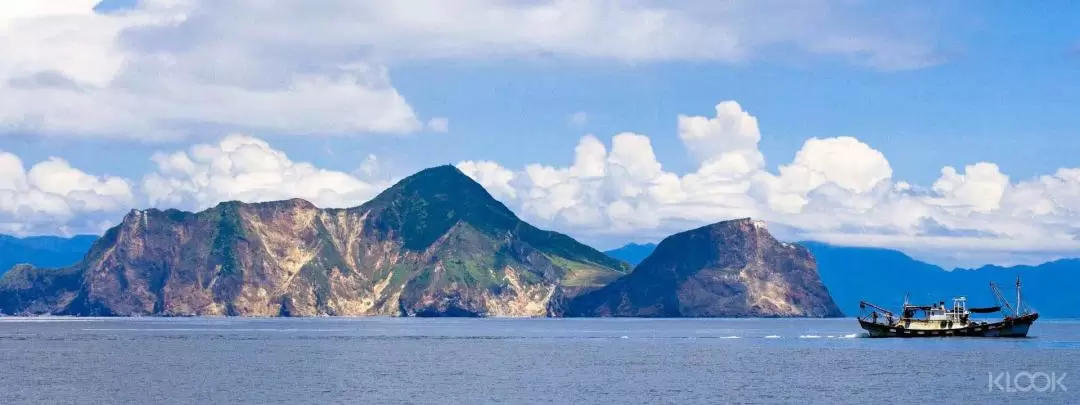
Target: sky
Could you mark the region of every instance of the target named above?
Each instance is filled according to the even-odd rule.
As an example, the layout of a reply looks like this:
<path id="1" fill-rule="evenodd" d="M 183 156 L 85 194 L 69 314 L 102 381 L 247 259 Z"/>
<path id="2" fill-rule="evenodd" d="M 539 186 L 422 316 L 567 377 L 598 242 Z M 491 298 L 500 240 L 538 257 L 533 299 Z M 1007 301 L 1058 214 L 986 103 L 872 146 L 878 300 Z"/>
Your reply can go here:
<path id="1" fill-rule="evenodd" d="M 721 1 L 583 0 L 218 1 L 206 0 L 3 0 L 0 7 L 0 182 L 0 233 L 19 235 L 101 233 L 134 208 L 204 209 L 225 200 L 257 201 L 301 197 L 324 207 L 356 206 L 417 169 L 454 163 L 530 223 L 569 234 L 600 249 L 656 240 L 675 232 L 718 221 L 749 216 L 767 221 L 778 238 L 897 249 L 945 266 L 1030 263 L 1080 255 L 1080 28 L 1080 4 L 1051 0 L 1034 9 L 1018 2 Z"/>

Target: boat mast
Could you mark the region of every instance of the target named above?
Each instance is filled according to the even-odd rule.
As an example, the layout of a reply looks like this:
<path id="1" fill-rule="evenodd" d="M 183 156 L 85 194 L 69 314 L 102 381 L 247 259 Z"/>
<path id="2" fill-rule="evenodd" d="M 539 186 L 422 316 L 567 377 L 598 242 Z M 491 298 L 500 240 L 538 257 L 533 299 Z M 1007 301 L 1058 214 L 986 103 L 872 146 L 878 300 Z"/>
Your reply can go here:
<path id="1" fill-rule="evenodd" d="M 1017 296 L 1016 307 L 1017 314 L 1019 317 L 1021 310 L 1022 307 L 1021 302 L 1021 282 L 1019 276 L 1017 274 L 1016 285 Z"/>

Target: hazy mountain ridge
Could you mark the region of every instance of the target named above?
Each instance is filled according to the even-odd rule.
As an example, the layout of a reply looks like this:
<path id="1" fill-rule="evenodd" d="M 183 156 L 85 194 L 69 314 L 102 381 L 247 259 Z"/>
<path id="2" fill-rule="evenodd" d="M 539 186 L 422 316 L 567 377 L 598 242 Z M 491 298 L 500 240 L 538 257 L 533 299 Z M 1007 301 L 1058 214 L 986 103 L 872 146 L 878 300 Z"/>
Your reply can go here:
<path id="1" fill-rule="evenodd" d="M 71 265 L 79 261 L 87 252 L 98 237 L 94 235 L 79 235 L 71 237 L 47 236 L 38 236 L 21 238 L 0 234 L 0 275 L 6 272 L 17 264 L 30 264 L 43 267 L 59 267 Z"/>
<path id="2" fill-rule="evenodd" d="M 995 302 L 989 287 L 991 281 L 995 282 L 1010 300 L 1015 300 L 1015 282 L 1018 275 L 1022 281 L 1025 302 L 1046 317 L 1059 318 L 1080 317 L 1080 297 L 1075 293 L 1080 277 L 1080 259 L 1068 259 L 1049 262 L 1035 266 L 984 266 L 977 269 L 959 269 L 949 270 L 913 259 L 900 252 L 885 249 L 838 247 L 816 242 L 803 242 L 817 257 L 825 282 L 843 310 L 857 310 L 859 299 L 894 308 L 901 306 L 905 295 L 914 303 L 927 303 L 950 300 L 956 296 L 967 296 L 971 306 L 993 306 Z"/>
<path id="3" fill-rule="evenodd" d="M 637 265 L 646 259 L 655 250 L 657 245 L 653 243 L 637 244 L 639 243 L 630 243 L 618 248 L 606 251 L 604 253 L 612 257 L 623 261 L 633 266 Z"/>
<path id="4" fill-rule="evenodd" d="M 797 243 L 808 248 L 817 260 L 819 274 L 837 304 L 849 317 L 858 313 L 860 299 L 893 308 L 901 306 L 905 295 L 913 302 L 927 303 L 948 300 L 957 295 L 966 295 L 973 306 L 989 306 L 995 304 L 988 283 L 993 280 L 1013 300 L 1015 279 L 1018 275 L 1022 278 L 1025 301 L 1045 316 L 1061 318 L 1080 318 L 1080 298 L 1073 291 L 1080 280 L 1080 259 L 1063 259 L 1037 265 L 1005 266 L 988 265 L 973 269 L 955 269 L 950 271 L 938 266 L 917 260 L 899 251 L 887 249 L 836 246 L 819 242 L 806 241 Z M 622 257 L 617 250 L 606 252 L 616 257 Z"/>

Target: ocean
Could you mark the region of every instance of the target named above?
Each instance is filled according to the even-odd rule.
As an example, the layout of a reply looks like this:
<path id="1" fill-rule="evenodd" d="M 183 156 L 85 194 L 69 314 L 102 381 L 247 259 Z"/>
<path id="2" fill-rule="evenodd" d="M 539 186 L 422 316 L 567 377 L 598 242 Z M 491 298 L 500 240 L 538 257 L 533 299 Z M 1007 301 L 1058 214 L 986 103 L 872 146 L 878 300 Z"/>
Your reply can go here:
<path id="1" fill-rule="evenodd" d="M 855 319 L 472 319 L 436 318 L 0 318 L 0 404 L 354 404 L 856 404 L 881 403 L 992 404 L 1003 403 L 1080 404 L 1080 321 L 1038 320 L 1027 339 L 948 338 L 899 340 L 862 338 Z"/>

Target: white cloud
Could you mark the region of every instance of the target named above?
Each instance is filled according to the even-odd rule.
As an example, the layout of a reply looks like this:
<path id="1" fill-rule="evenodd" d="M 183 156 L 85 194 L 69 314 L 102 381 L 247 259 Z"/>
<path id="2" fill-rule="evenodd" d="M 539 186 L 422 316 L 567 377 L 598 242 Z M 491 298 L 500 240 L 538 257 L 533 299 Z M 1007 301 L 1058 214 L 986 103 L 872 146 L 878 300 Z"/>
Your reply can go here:
<path id="1" fill-rule="evenodd" d="M 526 218 L 580 235 L 625 235 L 641 232 L 658 235 L 681 223 L 698 223 L 719 216 L 746 216 L 754 213 L 751 200 L 746 195 L 750 180 L 748 176 L 739 177 L 706 164 L 698 171 L 681 177 L 665 170 L 657 160 L 649 138 L 641 134 L 619 133 L 612 138 L 610 151 L 598 138 L 590 135 L 583 137 L 575 150 L 574 162 L 570 167 L 559 168 L 537 164 L 528 165 L 522 172 L 513 172 L 492 162 L 485 162 L 487 171 L 501 173 L 499 177 L 477 175 L 470 168 L 474 162 L 464 162 L 458 166 L 487 188 L 503 190 L 495 194 L 517 208 Z"/>
<path id="2" fill-rule="evenodd" d="M 284 40 L 264 37 L 261 42 L 245 43 L 245 38 L 219 34 L 223 24 L 265 33 L 273 23 L 208 11 L 204 2 L 179 0 L 146 0 L 135 10 L 105 14 L 92 12 L 95 1 L 67 0 L 44 2 L 36 0 L 8 0 L 0 10 L 0 44 L 5 50 L 0 63 L 0 131 L 69 136 L 96 136 L 156 139 L 184 136 L 195 128 L 246 129 L 295 134 L 348 134 L 362 132 L 400 133 L 420 130 L 423 126 L 402 96 L 391 86 L 385 67 L 349 55 L 309 60 L 298 44 L 270 50 Z"/>
<path id="3" fill-rule="evenodd" d="M 827 186 L 834 186 L 843 191 L 855 195 L 866 194 L 882 183 L 890 179 L 892 175 L 891 167 L 882 153 L 850 136 L 825 139 L 814 138 L 807 141 L 797 153 L 793 163 L 779 167 L 779 175 L 775 176 L 768 173 L 762 173 L 757 177 L 767 190 L 767 200 L 770 207 L 774 210 L 787 213 L 799 213 L 805 205 L 809 203 L 809 193 Z M 838 203 L 851 202 L 847 195 Z"/>
<path id="4" fill-rule="evenodd" d="M 494 196 L 501 199 L 513 199 L 517 197 L 516 191 L 510 184 L 514 177 L 514 173 L 500 166 L 496 163 L 488 161 L 465 161 L 456 165 L 461 171 L 478 182 L 484 185 L 487 190 Z"/>
<path id="5" fill-rule="evenodd" d="M 679 116 L 675 126 L 688 151 L 699 158 L 699 167 L 685 174 L 671 172 L 658 160 L 648 136 L 632 133 L 616 133 L 607 144 L 595 135 L 583 136 L 574 150 L 573 163 L 563 167 L 534 163 L 515 171 L 492 161 L 463 161 L 457 166 L 531 223 L 563 231 L 592 243 L 653 239 L 696 226 L 732 218 L 753 217 L 769 221 L 779 236 L 791 240 L 819 240 L 838 244 L 898 248 L 941 263 L 970 264 L 1013 257 L 1028 261 L 1080 254 L 1080 168 L 1066 168 L 1049 175 L 1013 182 L 994 163 L 975 163 L 960 171 L 946 166 L 938 180 L 928 187 L 894 179 L 890 164 L 882 153 L 853 137 L 808 139 L 792 160 L 770 171 L 763 162 L 740 166 L 725 163 L 724 155 L 759 156 L 757 119 L 733 102 L 720 103 L 716 117 Z M 230 135 L 213 144 L 197 144 L 186 150 L 154 154 L 155 170 L 143 177 L 139 196 L 124 179 L 86 174 L 55 157 L 26 168 L 16 155 L 0 152 L 0 231 L 9 233 L 72 232 L 98 231 L 129 207 L 146 205 L 197 210 L 228 200 L 257 202 L 301 197 L 323 207 L 358 206 L 390 184 L 368 180 L 376 175 L 386 178 L 377 157 L 369 154 L 352 174 L 318 168 L 310 163 L 296 162 L 264 141 L 247 135 Z"/>
<path id="6" fill-rule="evenodd" d="M 716 118 L 679 115 L 678 120 L 679 136 L 687 147 L 706 166 L 712 166 L 711 171 L 721 172 L 737 176 L 743 176 L 761 169 L 764 164 L 764 158 L 757 146 L 761 138 L 756 118 L 743 111 L 740 105 L 734 101 L 725 101 L 715 106 Z"/>
<path id="7" fill-rule="evenodd" d="M 931 41 L 923 38 L 916 12 L 890 14 L 888 19 L 867 18 L 888 12 L 829 2 L 764 2 L 556 0 L 526 2 L 507 0 L 451 0 L 272 2 L 261 0 L 142 0 L 135 9 L 100 14 L 92 11 L 97 0 L 5 0 L 0 11 L 0 131 L 65 136 L 110 137 L 146 140 L 183 137 L 204 130 L 296 134 L 407 133 L 427 129 L 446 132 L 445 118 L 421 119 L 390 81 L 388 67 L 402 61 L 456 58 L 531 58 L 535 57 L 590 58 L 633 62 L 697 60 L 739 63 L 778 52 L 833 55 L 884 68 L 917 67 L 936 62 Z"/>
<path id="8" fill-rule="evenodd" d="M 898 248 L 947 264 L 980 264 L 979 259 L 1000 261 L 1008 255 L 1033 260 L 1080 254 L 1080 169 L 1062 169 L 1054 174 L 1014 183 L 993 164 L 984 162 L 965 167 L 963 173 L 947 166 L 931 188 L 895 180 L 889 162 L 881 152 L 851 136 L 808 140 L 790 163 L 780 165 L 776 173 L 766 169 L 757 147 L 760 137 L 756 119 L 732 101 L 718 104 L 716 117 L 678 116 L 678 132 L 689 152 L 698 158 L 699 168 L 683 175 L 665 171 L 654 155 L 648 136 L 627 133 L 614 135 L 610 152 L 594 135 L 584 136 L 575 151 L 574 164 L 564 168 L 532 164 L 517 172 L 487 161 L 485 171 L 499 173 L 499 177 L 471 175 L 487 187 L 501 190 L 497 195 L 529 220 L 596 242 L 660 237 L 690 227 L 727 219 L 750 216 L 771 221 L 788 239 L 809 239 L 848 245 Z"/>
<path id="9" fill-rule="evenodd" d="M 133 193 L 127 181 L 119 177 L 91 175 L 71 167 L 65 160 L 54 157 L 35 164 L 26 171 L 21 159 L 13 154 L 0 151 L 0 232 L 18 234 L 61 231 L 70 226 L 84 228 L 89 224 L 92 232 L 101 231 L 101 214 L 123 210 L 134 204 Z"/>
<path id="10" fill-rule="evenodd" d="M 951 166 L 942 169 L 942 175 L 932 186 L 933 190 L 943 197 L 936 201 L 943 206 L 962 211 L 972 211 L 982 213 L 991 212 L 998 209 L 1009 184 L 1009 177 L 1001 173 L 997 165 L 985 162 L 981 162 L 974 165 L 966 166 L 964 174 L 960 174 Z"/>
<path id="11" fill-rule="evenodd" d="M 225 137 L 215 144 L 195 144 L 185 151 L 157 152 L 151 158 L 157 168 L 144 176 L 139 188 L 134 188 L 128 180 L 111 176 L 94 176 L 72 167 L 65 160 L 55 157 L 35 164 L 27 170 L 18 156 L 0 150 L 0 232 L 19 235 L 48 233 L 100 233 L 120 219 L 126 210 L 148 206 L 201 210 L 225 201 L 236 200 L 252 202 L 303 198 L 321 207 L 337 208 L 358 206 L 389 186 L 390 182 L 369 180 L 381 172 L 376 155 L 368 155 L 353 174 L 319 168 L 309 163 L 293 161 L 283 152 L 272 147 L 265 141 L 246 135 L 236 134 Z"/>
<path id="12" fill-rule="evenodd" d="M 157 165 L 157 171 L 146 175 L 143 181 L 143 188 L 151 205 L 195 209 L 204 209 L 223 201 L 236 200 L 251 202 L 303 198 L 321 207 L 352 207 L 365 202 L 388 185 L 384 183 L 372 183 L 343 172 L 320 169 L 309 163 L 291 161 L 283 151 L 274 149 L 265 141 L 246 135 L 229 135 L 216 144 L 201 144 L 193 146 L 188 152 L 158 153 L 151 158 Z M 369 156 L 368 163 L 377 161 L 373 156 Z"/>
<path id="13" fill-rule="evenodd" d="M 507 0 L 416 0 L 389 2 L 376 0 L 342 1 L 321 2 L 319 7 L 298 5 L 277 9 L 262 6 L 256 14 L 257 20 L 278 20 L 283 15 L 296 16 L 300 23 L 285 25 L 283 36 L 297 35 L 314 28 L 320 34 L 349 39 L 356 46 L 369 47 L 373 54 L 385 59 L 477 58 L 496 56 L 557 56 L 603 58 L 631 61 L 680 60 L 714 60 L 739 63 L 774 47 L 816 54 L 839 55 L 856 59 L 859 63 L 890 68 L 922 66 L 932 62 L 934 53 L 929 41 L 913 33 L 911 27 L 924 25 L 913 9 L 906 13 L 889 13 L 889 19 L 877 19 L 875 25 L 861 24 L 863 19 L 889 11 L 855 7 L 844 3 L 816 2 L 723 2 L 688 0 L 672 1 L 551 0 L 526 2 Z M 217 3 L 218 11 L 239 9 L 256 1 Z"/>

